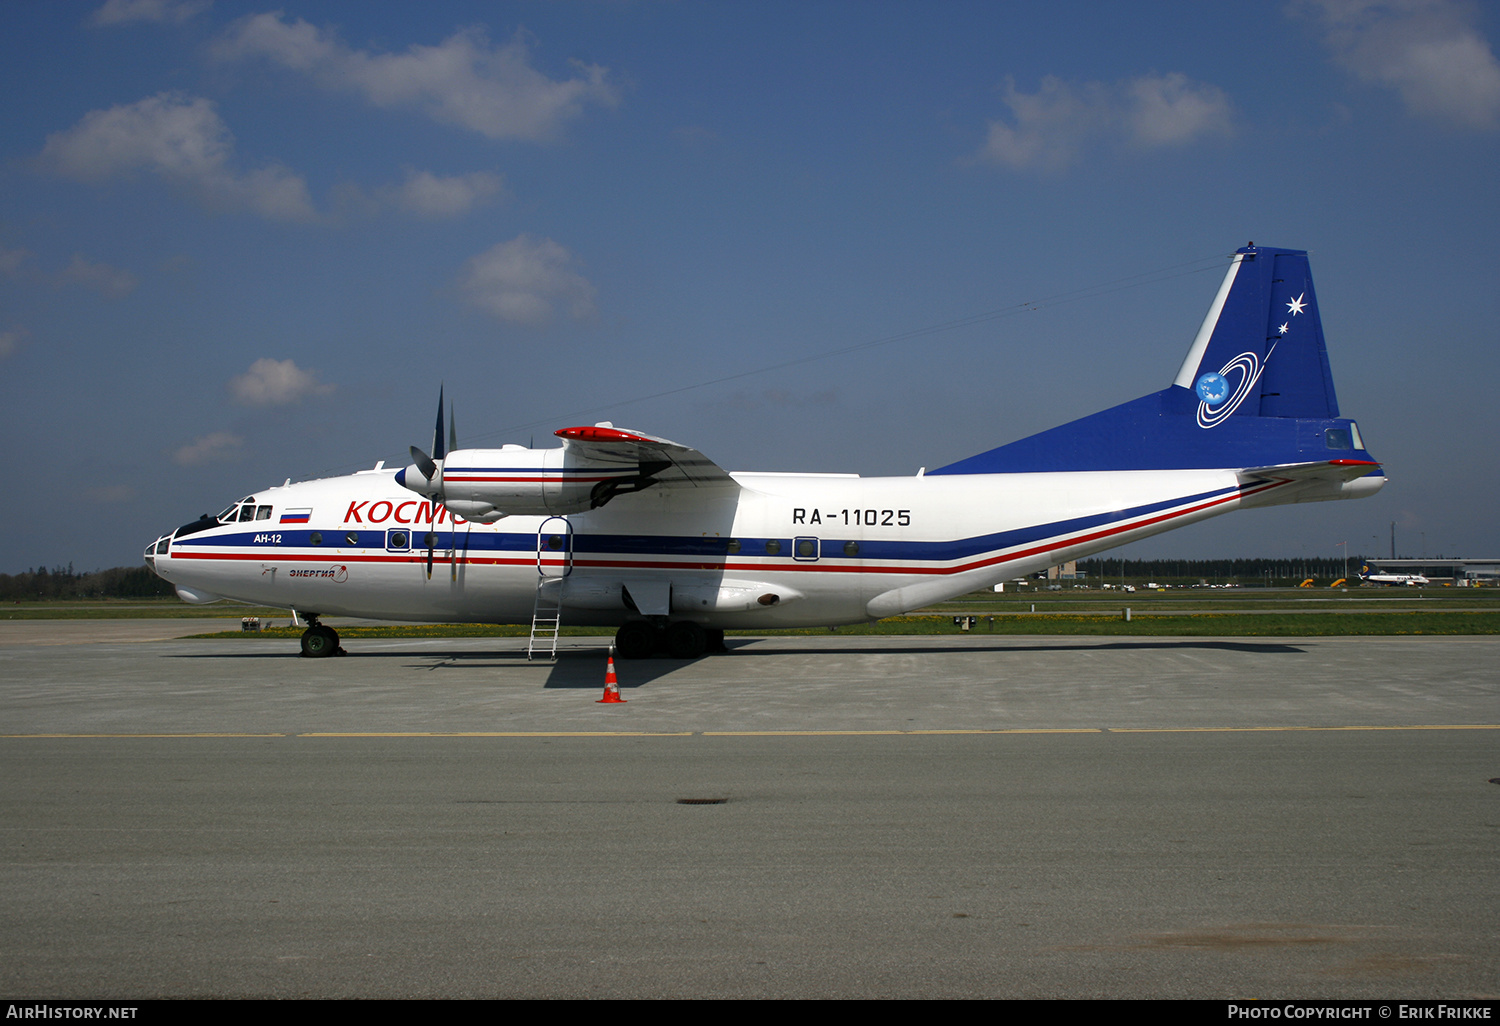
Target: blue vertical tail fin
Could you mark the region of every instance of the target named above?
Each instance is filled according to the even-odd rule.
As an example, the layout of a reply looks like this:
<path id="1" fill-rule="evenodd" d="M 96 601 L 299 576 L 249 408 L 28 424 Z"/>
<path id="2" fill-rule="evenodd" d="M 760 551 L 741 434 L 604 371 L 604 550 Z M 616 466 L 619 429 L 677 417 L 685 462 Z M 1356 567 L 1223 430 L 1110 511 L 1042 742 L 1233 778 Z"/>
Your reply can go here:
<path id="1" fill-rule="evenodd" d="M 935 470 L 931 474 L 1011 473 L 1053 471 L 1251 468 L 1335 460 L 1373 463 L 1352 421 L 1340 419 L 1307 252 L 1250 246 L 1238 250 L 1172 385 L 1161 391 Z"/>
<path id="2" fill-rule="evenodd" d="M 1206 407 L 1201 416 L 1215 424 L 1241 410 L 1264 417 L 1335 419 L 1339 414 L 1307 252 L 1251 247 L 1239 250 L 1173 384 L 1195 391 Z M 1230 387 L 1227 395 L 1220 401 L 1221 383 Z"/>

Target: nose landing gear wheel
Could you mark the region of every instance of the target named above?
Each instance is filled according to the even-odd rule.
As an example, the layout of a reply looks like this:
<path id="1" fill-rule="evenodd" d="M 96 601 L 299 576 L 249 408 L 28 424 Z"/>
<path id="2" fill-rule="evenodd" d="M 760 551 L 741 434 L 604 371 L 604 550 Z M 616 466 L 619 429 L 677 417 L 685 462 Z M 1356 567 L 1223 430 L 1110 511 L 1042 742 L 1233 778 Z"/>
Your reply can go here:
<path id="1" fill-rule="evenodd" d="M 307 629 L 301 637 L 301 653 L 303 657 L 318 658 L 333 656 L 340 652 L 339 635 L 332 628 L 322 625 L 315 625 Z"/>

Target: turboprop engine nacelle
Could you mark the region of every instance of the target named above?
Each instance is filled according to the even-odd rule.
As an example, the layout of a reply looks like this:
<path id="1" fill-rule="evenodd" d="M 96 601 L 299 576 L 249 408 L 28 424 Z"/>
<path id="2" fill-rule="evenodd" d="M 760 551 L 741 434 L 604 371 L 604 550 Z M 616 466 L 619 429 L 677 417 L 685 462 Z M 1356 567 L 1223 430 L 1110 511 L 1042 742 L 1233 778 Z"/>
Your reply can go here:
<path id="1" fill-rule="evenodd" d="M 509 444 L 499 449 L 462 449 L 449 452 L 445 459 L 433 461 L 436 472 L 429 478 L 416 463 L 396 473 L 396 482 L 429 498 L 439 498 L 450 511 L 471 520 L 488 523 L 509 515 L 557 515 L 581 512 L 603 505 L 618 492 L 636 490 L 645 485 L 649 470 L 636 461 L 611 462 L 571 458 L 567 448 L 533 449 Z"/>

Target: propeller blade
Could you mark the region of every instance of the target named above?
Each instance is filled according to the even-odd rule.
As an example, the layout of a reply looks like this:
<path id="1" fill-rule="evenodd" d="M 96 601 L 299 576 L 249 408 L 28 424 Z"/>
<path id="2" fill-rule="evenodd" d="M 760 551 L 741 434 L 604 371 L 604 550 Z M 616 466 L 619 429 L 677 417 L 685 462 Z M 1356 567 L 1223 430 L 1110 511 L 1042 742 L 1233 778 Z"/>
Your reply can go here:
<path id="1" fill-rule="evenodd" d="M 434 459 L 442 459 L 446 454 L 446 449 L 444 443 L 444 403 L 443 388 L 440 384 L 440 394 L 432 447 Z"/>
<path id="2" fill-rule="evenodd" d="M 436 510 L 439 501 L 434 496 L 432 501 L 428 505 L 429 517 L 428 530 L 426 539 L 428 546 L 426 568 L 427 580 L 431 579 L 433 566 L 436 537 L 434 529 Z"/>
<path id="3" fill-rule="evenodd" d="M 435 461 L 415 446 L 411 446 L 409 450 L 415 465 L 427 480 L 433 482 L 438 482 L 438 471 Z"/>
<path id="4" fill-rule="evenodd" d="M 429 517 L 427 537 L 426 577 L 431 580 L 436 546 L 435 522 L 437 505 L 445 498 L 444 483 L 436 461 L 444 459 L 456 447 L 456 432 L 452 421 L 448 421 L 447 445 L 444 438 L 444 389 L 441 384 L 432 447 L 434 455 L 430 457 L 415 446 L 409 448 L 415 466 L 434 488 L 429 505 Z"/>
<path id="5" fill-rule="evenodd" d="M 451 453 L 459 448 L 456 435 L 456 415 L 453 403 L 448 406 L 448 452 Z M 448 558 L 450 565 L 450 578 L 456 581 L 456 562 L 455 558 L 456 542 L 456 525 L 450 524 L 450 544 L 448 550 Z M 433 551 L 429 550 L 428 574 L 430 578 Z M 446 496 L 444 488 L 442 495 L 445 500 Z"/>

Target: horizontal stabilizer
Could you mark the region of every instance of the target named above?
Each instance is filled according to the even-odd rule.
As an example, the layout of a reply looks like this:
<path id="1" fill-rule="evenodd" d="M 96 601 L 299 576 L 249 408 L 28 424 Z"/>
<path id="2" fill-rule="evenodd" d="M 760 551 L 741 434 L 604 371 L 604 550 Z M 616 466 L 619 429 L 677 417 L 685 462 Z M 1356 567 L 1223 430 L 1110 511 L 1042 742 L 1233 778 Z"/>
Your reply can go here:
<path id="1" fill-rule="evenodd" d="M 1358 460 L 1335 460 L 1330 461 L 1290 464 L 1268 467 L 1250 468 L 1239 471 L 1240 477 L 1246 481 L 1262 479 L 1309 480 L 1316 479 L 1341 482 L 1359 478 L 1379 469 L 1379 464 L 1372 461 Z"/>
<path id="2" fill-rule="evenodd" d="M 1244 469 L 1237 472 L 1242 494 L 1241 507 L 1246 508 L 1260 505 L 1320 501 L 1359 497 L 1375 493 L 1387 482 L 1381 466 L 1373 461 L 1358 459 L 1333 460 Z"/>

